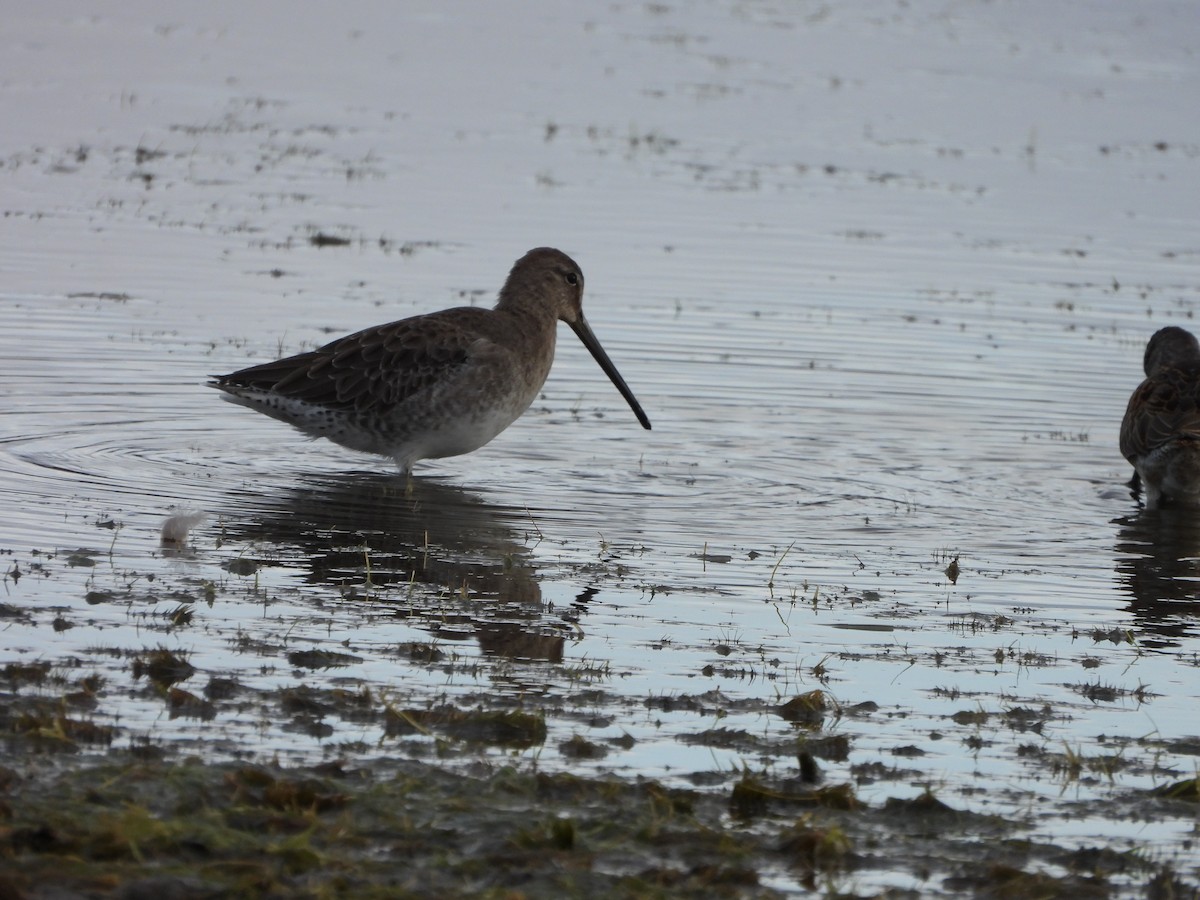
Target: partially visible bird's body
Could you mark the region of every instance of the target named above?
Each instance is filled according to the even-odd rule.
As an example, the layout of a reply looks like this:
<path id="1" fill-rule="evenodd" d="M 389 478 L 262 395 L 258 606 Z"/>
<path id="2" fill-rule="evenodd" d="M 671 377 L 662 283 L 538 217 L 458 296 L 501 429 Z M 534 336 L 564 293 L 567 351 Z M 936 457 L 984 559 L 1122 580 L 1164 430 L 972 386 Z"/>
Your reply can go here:
<path id="1" fill-rule="evenodd" d="M 582 311 L 583 276 L 577 265 L 561 251 L 543 248 L 528 252 L 513 268 L 493 310 L 463 307 L 413 317 L 348 335 L 315 350 L 214 378 L 212 385 L 226 392 L 225 398 L 295 426 L 307 435 L 326 438 L 351 449 L 391 457 L 404 473 L 418 460 L 469 453 L 492 440 L 530 406 L 547 379 L 554 357 L 557 321 L 561 319 L 573 328 L 623 395 L 645 428 L 650 422 L 591 332 Z"/>
<path id="2" fill-rule="evenodd" d="M 1171 326 L 1157 331 L 1148 342 L 1144 359 L 1145 379 L 1132 394 L 1121 426 L 1120 451 L 1134 467 L 1145 490 L 1147 508 L 1155 508 L 1165 503 L 1200 507 L 1200 344 L 1192 334 L 1182 328 Z"/>

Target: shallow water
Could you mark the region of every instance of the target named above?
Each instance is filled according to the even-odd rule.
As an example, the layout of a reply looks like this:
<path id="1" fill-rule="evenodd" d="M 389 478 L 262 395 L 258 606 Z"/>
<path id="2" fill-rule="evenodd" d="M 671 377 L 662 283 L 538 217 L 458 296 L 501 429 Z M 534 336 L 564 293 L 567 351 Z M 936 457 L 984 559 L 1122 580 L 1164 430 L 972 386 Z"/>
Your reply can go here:
<path id="1" fill-rule="evenodd" d="M 163 646 L 187 654 L 196 678 L 232 677 L 245 689 L 364 687 L 411 705 L 515 700 L 547 713 L 547 747 L 478 755 L 679 780 L 782 762 L 677 739 L 716 726 L 781 740 L 796 731 L 770 707 L 819 686 L 847 708 L 871 699 L 879 712 L 825 723 L 853 737 L 849 760 L 826 765 L 831 781 L 872 760 L 907 770 L 903 778 L 858 785 L 867 801 L 934 788 L 954 806 L 1028 816 L 1029 832 L 1069 843 L 1148 847 L 1193 873 L 1199 864 L 1189 817 L 1138 825 L 1071 811 L 1071 802 L 1134 792 L 1195 773 L 1200 525 L 1182 514 L 1139 512 L 1115 436 L 1149 333 L 1167 322 L 1188 325 L 1200 300 L 1200 251 L 1193 234 L 1200 132 L 1184 106 L 1200 85 L 1196 18 L 1185 5 L 1154 1 L 1135 10 L 922 4 L 799 8 L 733 3 L 612 7 L 589 18 L 562 4 L 531 20 L 511 4 L 480 4 L 467 21 L 436 4 L 309 11 L 130 7 L 111 17 L 27 9 L 13 15 L 0 61 L 3 282 L 0 305 L 6 634 L 3 663 L 35 659 L 104 672 L 121 741 L 218 741 L 212 753 L 289 759 L 431 751 L 333 715 L 308 732 L 259 714 L 175 718 L 132 676 L 127 652 Z M 355 455 L 220 401 L 203 379 L 381 321 L 492 297 L 514 259 L 541 243 L 563 247 L 585 269 L 589 320 L 655 425 L 646 433 L 566 328 L 542 399 L 508 432 L 474 455 L 423 464 L 409 487 L 381 461 Z M 1085 780 L 1049 778 L 1017 752 L 1027 743 L 1094 757 L 1128 752 L 1147 736 L 1177 748 L 1146 768 Z M 637 741 L 594 763 L 560 757 L 552 748 L 572 734 Z M 205 513 L 183 553 L 159 548 L 161 524 L 177 511 Z M 287 654 L 316 647 L 355 657 L 336 669 L 297 666 Z M 420 665 L 397 648 L 431 641 L 450 656 Z M 968 729 L 948 718 L 966 709 L 990 714 Z M 1012 724 L 1019 709 L 1040 710 L 1035 731 Z M 316 232 L 349 237 L 347 247 L 315 247 Z M 184 628 L 166 618 L 181 603 L 194 609 Z"/>

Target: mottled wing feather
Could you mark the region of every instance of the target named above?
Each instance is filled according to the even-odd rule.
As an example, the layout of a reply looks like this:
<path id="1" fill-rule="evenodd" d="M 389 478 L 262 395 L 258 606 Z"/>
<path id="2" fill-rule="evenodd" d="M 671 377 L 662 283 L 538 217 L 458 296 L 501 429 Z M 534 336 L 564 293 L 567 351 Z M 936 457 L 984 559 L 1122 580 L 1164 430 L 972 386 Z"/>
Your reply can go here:
<path id="1" fill-rule="evenodd" d="M 1200 365 L 1186 365 L 1161 369 L 1141 383 L 1132 395 L 1122 424 L 1120 436 L 1120 450 L 1127 460 L 1134 462 L 1168 442 L 1179 438 L 1200 440 Z"/>
<path id="2" fill-rule="evenodd" d="M 475 315 L 485 311 L 468 308 L 421 316 L 371 328 L 338 339 L 317 349 L 280 360 L 251 367 L 217 378 L 217 386 L 231 388 L 243 387 L 266 391 L 331 409 L 345 411 L 370 407 L 377 412 L 393 407 L 451 378 L 468 361 L 472 346 L 483 336 L 473 328 Z"/>

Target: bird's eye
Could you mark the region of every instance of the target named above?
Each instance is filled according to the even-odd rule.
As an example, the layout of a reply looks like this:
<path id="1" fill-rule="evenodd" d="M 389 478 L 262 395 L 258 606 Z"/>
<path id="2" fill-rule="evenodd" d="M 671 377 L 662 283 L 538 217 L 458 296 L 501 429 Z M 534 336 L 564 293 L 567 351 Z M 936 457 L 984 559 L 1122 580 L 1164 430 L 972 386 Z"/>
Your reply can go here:
<path id="1" fill-rule="evenodd" d="M 568 272 L 565 277 L 567 283 L 575 287 L 578 283 L 578 278 L 576 274 L 572 272 Z"/>

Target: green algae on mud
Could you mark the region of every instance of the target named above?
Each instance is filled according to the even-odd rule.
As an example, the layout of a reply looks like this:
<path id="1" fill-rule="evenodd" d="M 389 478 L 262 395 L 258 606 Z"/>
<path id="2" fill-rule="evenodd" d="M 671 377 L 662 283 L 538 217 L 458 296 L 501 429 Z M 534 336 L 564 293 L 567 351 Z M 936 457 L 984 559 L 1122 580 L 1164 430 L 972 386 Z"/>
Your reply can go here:
<path id="1" fill-rule="evenodd" d="M 490 764 L 472 748 L 535 750 L 547 742 L 546 715 L 508 707 L 402 707 L 367 690 L 288 688 L 258 699 L 263 710 L 278 708 L 300 729 L 332 731 L 325 718 L 377 723 L 399 757 L 342 744 L 359 762 L 338 758 L 316 766 L 204 761 L 207 740 L 108 749 L 119 729 L 91 721 L 108 688 L 95 675 L 72 678 L 69 666 L 39 663 L 5 667 L 10 692 L 0 696 L 0 734 L 10 764 L 0 769 L 0 888 L 8 898 L 131 897 L 165 892 L 174 897 L 305 897 L 560 896 L 783 897 L 800 889 L 830 896 L 986 896 L 1023 897 L 1196 896 L 1196 888 L 1150 854 L 1091 847 L 1073 848 L 1022 837 L 1028 822 L 957 808 L 931 791 L 872 804 L 859 795 L 863 785 L 915 782 L 921 772 L 880 765 L 850 765 L 851 782 L 829 778 L 818 763 L 845 763 L 853 742 L 849 729 L 828 733 L 825 713 L 869 724 L 875 703 L 841 710 L 823 690 L 808 691 L 772 709 L 796 728 L 793 740 L 769 739 L 742 729 L 711 727 L 682 738 L 684 743 L 737 750 L 761 766 L 695 778 L 695 788 L 675 787 L 654 779 L 540 770 L 536 756 Z M 1128 819 L 1196 815 L 1197 781 L 1188 778 L 1148 792 L 1124 792 L 1117 814 Z M 1106 770 L 1132 746 L 1113 743 L 1115 752 L 1102 759 L 1028 749 L 1026 759 L 1071 784 Z M 157 649 L 127 655 L 166 676 L 149 686 L 175 715 L 180 658 Z M 705 713 L 739 706 L 713 693 L 645 700 L 649 709 L 685 708 Z M 247 702 L 243 690 L 233 681 L 206 693 L 204 721 Z M 577 736 L 559 747 L 565 761 L 604 758 L 607 748 Z M 953 725 L 978 730 L 990 720 L 985 712 L 965 710 L 947 717 Z M 434 738 L 437 763 L 402 756 L 424 752 L 404 737 Z M 1127 766 L 1151 766 L 1159 747 L 1147 741 L 1145 761 L 1130 753 Z M 1074 813 L 1087 817 L 1104 801 L 1077 802 Z M 579 699 L 594 705 L 594 690 Z"/>
<path id="2" fill-rule="evenodd" d="M 1147 856 L 1100 849 L 1070 850 L 1015 838 L 1016 825 L 1001 818 L 956 810 L 930 793 L 873 807 L 858 801 L 850 783 L 815 789 L 794 779 L 746 774 L 727 791 L 670 788 L 654 780 L 602 778 L 483 767 L 468 773 L 415 761 L 379 761 L 356 769 L 336 762 L 305 768 L 227 763 L 144 761 L 116 751 L 67 770 L 43 756 L 0 772 L 0 887 L 6 897 L 131 897 L 163 892 L 173 897 L 422 897 L 445 896 L 783 897 L 798 887 L 828 896 L 882 896 L 877 890 L 862 889 L 875 871 L 905 872 L 913 888 L 886 890 L 886 896 L 1107 897 L 1133 885 L 1155 897 L 1196 896 L 1170 869 Z"/>

